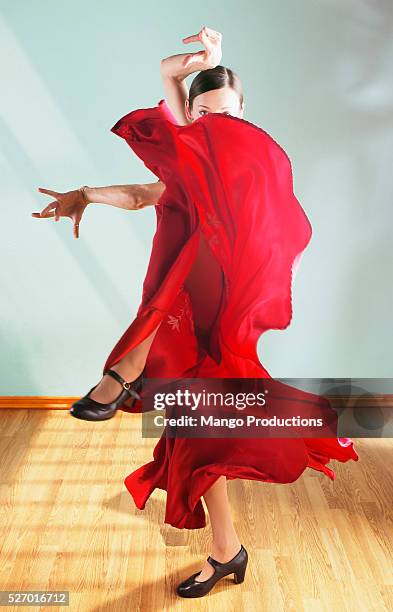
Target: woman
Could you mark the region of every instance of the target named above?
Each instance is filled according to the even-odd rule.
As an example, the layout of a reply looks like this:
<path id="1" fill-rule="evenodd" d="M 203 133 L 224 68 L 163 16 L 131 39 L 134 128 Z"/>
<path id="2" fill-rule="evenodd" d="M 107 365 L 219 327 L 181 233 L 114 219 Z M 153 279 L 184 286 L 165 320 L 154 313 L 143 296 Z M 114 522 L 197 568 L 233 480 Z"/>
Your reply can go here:
<path id="1" fill-rule="evenodd" d="M 291 286 L 296 269 L 311 236 L 311 226 L 292 190 L 291 165 L 284 151 L 265 131 L 243 119 L 244 99 L 240 80 L 232 70 L 221 66 L 221 34 L 205 27 L 196 35 L 185 38 L 183 42 L 201 41 L 205 49 L 197 53 L 173 55 L 160 62 L 166 98 L 153 108 L 136 110 L 123 117 L 112 128 L 160 179 L 157 183 L 96 188 L 85 187 L 63 194 L 40 188 L 42 192 L 57 198 L 37 216 L 50 217 L 70 216 L 74 222 L 74 234 L 77 238 L 80 220 L 88 202 L 103 202 L 135 211 L 148 205 L 156 205 L 157 228 L 137 316 L 115 346 L 105 364 L 101 381 L 71 407 L 72 416 L 89 420 L 111 419 L 118 408 L 130 412 L 141 411 L 144 375 L 150 378 L 237 378 L 272 378 L 259 361 L 255 343 L 266 329 L 285 329 L 292 318 Z M 214 439 L 172 439 L 164 431 L 153 452 L 153 460 L 127 476 L 124 483 L 141 510 L 155 487 L 167 491 L 165 522 L 179 528 L 196 529 L 206 525 L 201 498 L 205 500 L 212 528 L 211 553 L 201 569 L 176 587 L 182 597 L 199 597 L 208 593 L 220 578 L 233 572 L 235 582 L 243 582 L 248 558 L 232 522 L 226 486 L 227 479 L 244 478 L 268 482 L 292 482 L 308 467 L 321 471 L 332 479 L 336 476 L 325 464 L 333 458 L 342 461 L 358 458 L 350 439 Z M 199 71 L 188 92 L 184 78 L 195 71 Z M 315 411 L 321 406 L 320 398 L 304 393 L 315 402 Z"/>

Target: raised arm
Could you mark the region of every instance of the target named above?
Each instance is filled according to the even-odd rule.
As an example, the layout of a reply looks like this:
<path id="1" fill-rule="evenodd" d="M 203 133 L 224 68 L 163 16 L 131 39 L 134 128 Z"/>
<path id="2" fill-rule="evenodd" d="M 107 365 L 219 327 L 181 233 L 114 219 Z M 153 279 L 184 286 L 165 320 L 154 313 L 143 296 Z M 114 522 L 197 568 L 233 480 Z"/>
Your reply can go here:
<path id="1" fill-rule="evenodd" d="M 191 122 L 187 116 L 185 108 L 185 102 L 188 97 L 188 89 L 185 80 L 187 76 L 194 72 L 213 68 L 218 65 L 221 60 L 222 54 L 221 46 L 222 34 L 204 26 L 199 33 L 182 39 L 183 43 L 187 44 L 193 42 L 201 42 L 205 50 L 192 53 L 183 53 L 170 56 L 161 60 L 160 69 L 166 100 L 176 118 L 181 125 L 185 125 Z"/>
<path id="2" fill-rule="evenodd" d="M 138 210 L 151 205 L 156 205 L 165 188 L 164 182 L 158 181 L 153 183 L 145 184 L 117 185 L 101 187 L 84 186 L 64 193 L 39 187 L 37 191 L 55 198 L 40 212 L 31 212 L 33 218 L 53 218 L 56 222 L 62 217 L 69 217 L 73 222 L 73 233 L 75 238 L 79 238 L 79 225 L 85 209 L 89 203 L 102 203 L 128 210 Z M 169 56 L 161 61 L 161 75 L 163 82 L 166 100 L 176 118 L 182 126 L 190 122 L 186 114 L 185 102 L 188 97 L 188 91 L 185 79 L 189 74 L 217 66 L 221 60 L 222 55 L 221 46 L 222 34 L 204 26 L 199 33 L 182 39 L 184 43 L 201 42 L 205 50 L 192 53 L 186 53 Z"/>

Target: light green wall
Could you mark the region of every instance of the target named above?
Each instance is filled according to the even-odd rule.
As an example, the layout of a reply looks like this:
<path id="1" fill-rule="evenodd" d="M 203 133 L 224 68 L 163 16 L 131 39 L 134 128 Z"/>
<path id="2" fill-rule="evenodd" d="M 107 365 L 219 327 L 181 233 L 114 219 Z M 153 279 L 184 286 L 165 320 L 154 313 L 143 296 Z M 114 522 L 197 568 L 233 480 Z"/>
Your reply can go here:
<path id="1" fill-rule="evenodd" d="M 138 107 L 155 105 L 163 96 L 158 64 L 162 57 L 200 46 L 183 46 L 181 39 L 207 25 L 223 32 L 223 63 L 239 72 L 246 94 L 246 118 L 267 130 L 286 150 L 292 160 L 296 194 L 312 223 L 314 236 L 302 260 L 294 285 L 294 318 L 288 330 L 264 333 L 259 342 L 260 359 L 276 377 L 392 377 L 391 345 L 392 265 L 392 158 L 392 94 L 391 3 L 348 0 L 208 2 L 45 1 L 18 2 L 0 1 L 0 108 L 1 291 L 1 395 L 82 395 L 99 380 L 106 357 L 137 311 L 155 227 L 154 208 L 131 213 L 106 205 L 91 205 L 82 221 L 79 241 L 73 238 L 69 218 L 56 223 L 32 218 L 31 211 L 39 211 L 51 201 L 37 192 L 38 185 L 64 191 L 84 184 L 103 185 L 148 181 L 154 178 L 121 139 L 110 133 L 110 127 L 125 113 Z"/>

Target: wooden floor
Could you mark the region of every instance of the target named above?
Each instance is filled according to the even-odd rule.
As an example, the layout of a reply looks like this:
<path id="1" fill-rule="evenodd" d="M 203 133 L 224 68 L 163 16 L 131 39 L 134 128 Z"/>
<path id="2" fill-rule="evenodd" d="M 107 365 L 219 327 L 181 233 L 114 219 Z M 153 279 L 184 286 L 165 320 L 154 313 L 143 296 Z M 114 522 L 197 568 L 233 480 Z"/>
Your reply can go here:
<path id="1" fill-rule="evenodd" d="M 199 599 L 187 600 L 176 596 L 174 586 L 201 567 L 209 552 L 210 528 L 195 530 L 179 530 L 163 523 L 166 492 L 157 489 L 148 501 L 145 510 L 137 510 L 123 483 L 126 475 L 152 458 L 152 449 L 157 439 L 140 439 L 140 416 L 121 412 L 107 422 L 91 423 L 72 418 L 66 410 L 0 410 L 0 531 L 0 590 L 66 590 L 70 592 L 70 605 L 55 610 L 84 611 L 216 610 L 218 605 L 223 610 L 319 612 L 393 610 L 392 509 L 393 504 L 392 439 L 355 439 L 360 459 L 356 462 L 329 464 L 338 474 L 334 483 L 321 473 L 309 470 L 295 483 L 282 485 L 242 480 L 229 481 L 228 486 L 236 528 L 250 556 L 244 584 L 235 585 L 229 577 L 219 582 L 209 595 Z M 12 606 L 1 610 L 16 610 Z M 54 608 L 27 608 L 45 610 Z"/>

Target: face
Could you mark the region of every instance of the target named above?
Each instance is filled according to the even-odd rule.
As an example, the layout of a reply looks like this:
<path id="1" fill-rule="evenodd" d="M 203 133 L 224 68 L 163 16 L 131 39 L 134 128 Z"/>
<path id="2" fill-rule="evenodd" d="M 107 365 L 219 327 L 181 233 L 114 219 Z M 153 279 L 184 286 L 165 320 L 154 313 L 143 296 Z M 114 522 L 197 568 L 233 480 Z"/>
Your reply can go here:
<path id="1" fill-rule="evenodd" d="M 208 91 L 200 94 L 194 98 L 191 111 L 190 111 L 188 98 L 185 103 L 185 109 L 186 115 L 189 121 L 193 121 L 209 113 L 222 113 L 242 118 L 244 110 L 244 102 L 242 107 L 240 104 L 239 95 L 231 87 L 225 86 L 225 87 Z"/>

